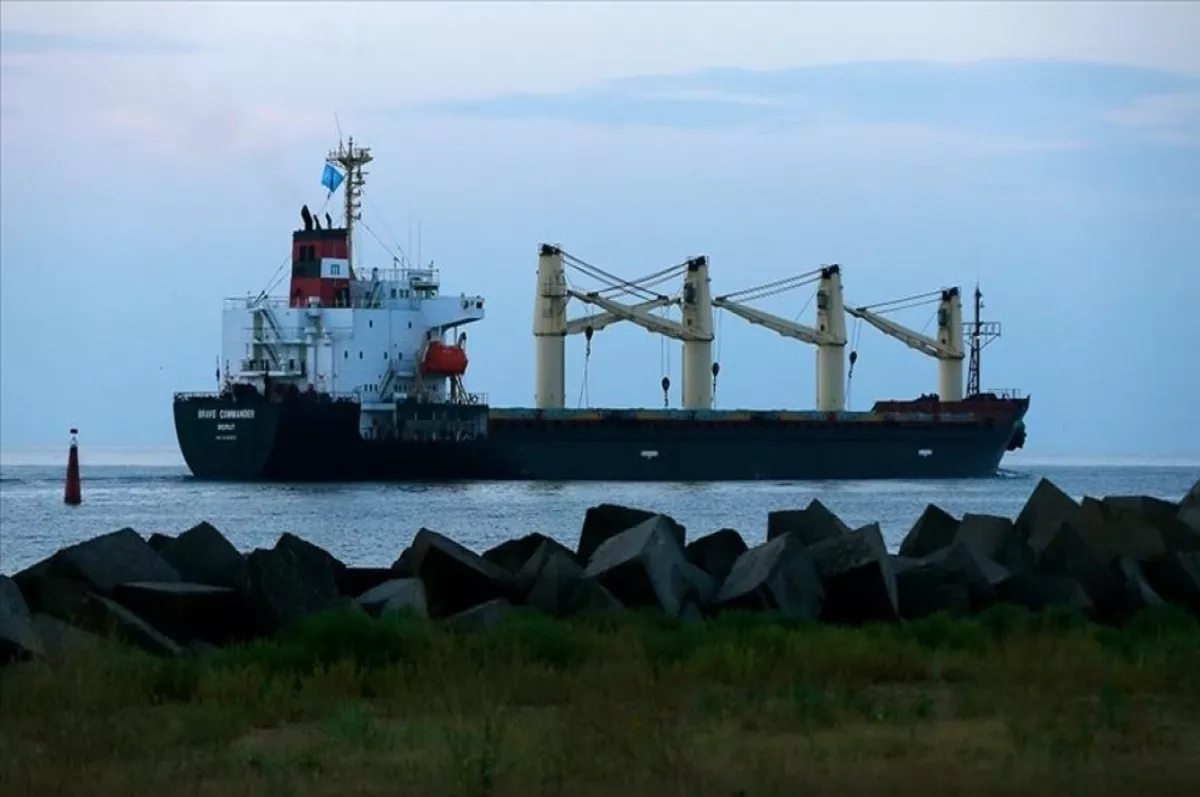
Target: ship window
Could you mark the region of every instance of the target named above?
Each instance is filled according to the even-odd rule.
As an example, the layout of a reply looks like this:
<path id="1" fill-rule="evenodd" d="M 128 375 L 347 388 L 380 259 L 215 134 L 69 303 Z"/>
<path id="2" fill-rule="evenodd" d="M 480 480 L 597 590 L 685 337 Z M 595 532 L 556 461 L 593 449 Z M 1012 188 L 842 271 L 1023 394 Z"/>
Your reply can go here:
<path id="1" fill-rule="evenodd" d="M 412 323 L 410 320 L 408 323 L 408 328 L 411 329 L 412 327 Z"/>
<path id="2" fill-rule="evenodd" d="M 397 291 L 394 287 L 391 290 L 391 298 L 393 299 L 397 298 Z"/>
<path id="3" fill-rule="evenodd" d="M 369 320 L 368 323 L 369 327 L 373 328 L 373 320 Z"/>
<path id="4" fill-rule="evenodd" d="M 389 355 L 388 352 L 384 351 L 383 354 L 385 360 L 389 359 Z"/>
<path id="5" fill-rule="evenodd" d="M 361 351 L 357 354 L 359 354 L 359 359 L 362 359 L 363 357 L 363 352 Z"/>
<path id="6" fill-rule="evenodd" d="M 403 352 L 399 352 L 397 358 L 397 359 L 402 360 L 403 358 Z"/>
<path id="7" fill-rule="evenodd" d="M 347 349 L 345 352 L 344 350 L 344 359 L 348 359 L 348 355 L 349 353 Z"/>

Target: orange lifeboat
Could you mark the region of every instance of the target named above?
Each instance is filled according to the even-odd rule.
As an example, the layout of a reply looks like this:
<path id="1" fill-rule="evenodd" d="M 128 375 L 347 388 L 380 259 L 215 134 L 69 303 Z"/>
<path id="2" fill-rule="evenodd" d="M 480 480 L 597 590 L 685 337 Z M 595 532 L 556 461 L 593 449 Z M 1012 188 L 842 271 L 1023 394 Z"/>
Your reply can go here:
<path id="1" fill-rule="evenodd" d="M 422 365 L 422 373 L 429 375 L 442 376 L 462 376 L 467 369 L 468 361 L 465 350 L 459 345 L 448 345 L 435 341 L 430 343 Z"/>

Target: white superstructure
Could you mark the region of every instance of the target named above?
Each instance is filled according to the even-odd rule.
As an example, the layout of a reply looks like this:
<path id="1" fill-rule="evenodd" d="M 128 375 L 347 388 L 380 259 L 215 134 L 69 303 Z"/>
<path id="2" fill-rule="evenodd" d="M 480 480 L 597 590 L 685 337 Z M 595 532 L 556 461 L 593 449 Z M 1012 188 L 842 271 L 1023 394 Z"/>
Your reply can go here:
<path id="1" fill-rule="evenodd" d="M 325 185 L 332 192 L 345 180 L 345 226 L 324 227 L 303 207 L 301 213 L 305 226 L 293 233 L 291 277 L 287 297 L 254 296 L 226 299 L 223 310 L 220 379 L 224 388 L 250 384 L 267 397 L 294 398 L 301 394 L 357 401 L 362 409 L 362 432 L 367 436 L 391 425 L 396 402 L 411 398 L 437 402 L 478 403 L 482 397 L 465 393 L 461 380 L 466 369 L 465 336 L 458 328 L 484 318 L 484 298 L 477 295 L 440 295 L 440 274 L 431 262 L 427 268 L 402 267 L 397 259 L 389 269 L 361 264 L 353 255 L 354 222 L 361 218 L 358 201 L 363 184 L 362 165 L 371 161 L 369 150 L 355 147 L 351 138 L 349 147 L 332 151 L 327 162 L 343 171 L 326 170 Z"/>

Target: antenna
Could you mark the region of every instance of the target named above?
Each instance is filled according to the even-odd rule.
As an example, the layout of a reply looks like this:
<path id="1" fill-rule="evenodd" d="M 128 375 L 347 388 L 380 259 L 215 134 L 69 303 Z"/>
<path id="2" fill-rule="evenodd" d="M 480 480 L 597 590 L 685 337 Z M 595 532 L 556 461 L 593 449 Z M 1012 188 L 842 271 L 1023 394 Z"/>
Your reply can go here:
<path id="1" fill-rule="evenodd" d="M 353 276 L 353 234 L 354 222 L 361 219 L 361 196 L 366 174 L 361 168 L 374 160 L 368 147 L 355 148 L 352 135 L 348 140 L 348 144 L 344 147 L 340 141 L 337 150 L 331 150 L 327 158 L 328 163 L 341 166 L 347 176 L 344 196 L 347 244 L 347 258 L 350 275 Z"/>

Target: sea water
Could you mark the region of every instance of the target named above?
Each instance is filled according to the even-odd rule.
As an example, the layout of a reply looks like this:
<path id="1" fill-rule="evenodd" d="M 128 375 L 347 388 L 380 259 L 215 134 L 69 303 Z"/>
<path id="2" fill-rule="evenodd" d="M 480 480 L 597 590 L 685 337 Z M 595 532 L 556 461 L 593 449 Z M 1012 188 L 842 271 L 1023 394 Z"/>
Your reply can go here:
<path id="1" fill-rule="evenodd" d="M 440 532 L 479 552 L 509 538 L 538 530 L 574 547 L 587 507 L 604 501 L 666 512 L 687 527 L 689 540 L 723 527 L 736 528 L 751 546 L 765 539 L 767 514 L 774 509 L 801 508 L 816 497 L 853 527 L 878 521 L 892 551 L 930 502 L 957 516 L 967 512 L 1016 516 L 1041 476 L 1049 478 L 1074 498 L 1137 493 L 1178 501 L 1200 477 L 1200 463 L 1035 461 L 1011 457 L 996 477 L 970 480 L 715 483 L 482 483 L 431 485 L 381 484 L 217 484 L 194 480 L 174 452 L 87 451 L 81 450 L 83 504 L 75 507 L 63 505 L 66 452 L 4 452 L 0 460 L 0 573 L 11 574 L 69 544 L 128 526 L 142 533 L 177 533 L 205 520 L 215 525 L 241 550 L 270 546 L 287 530 L 323 547 L 349 565 L 389 566 L 422 526 Z"/>

